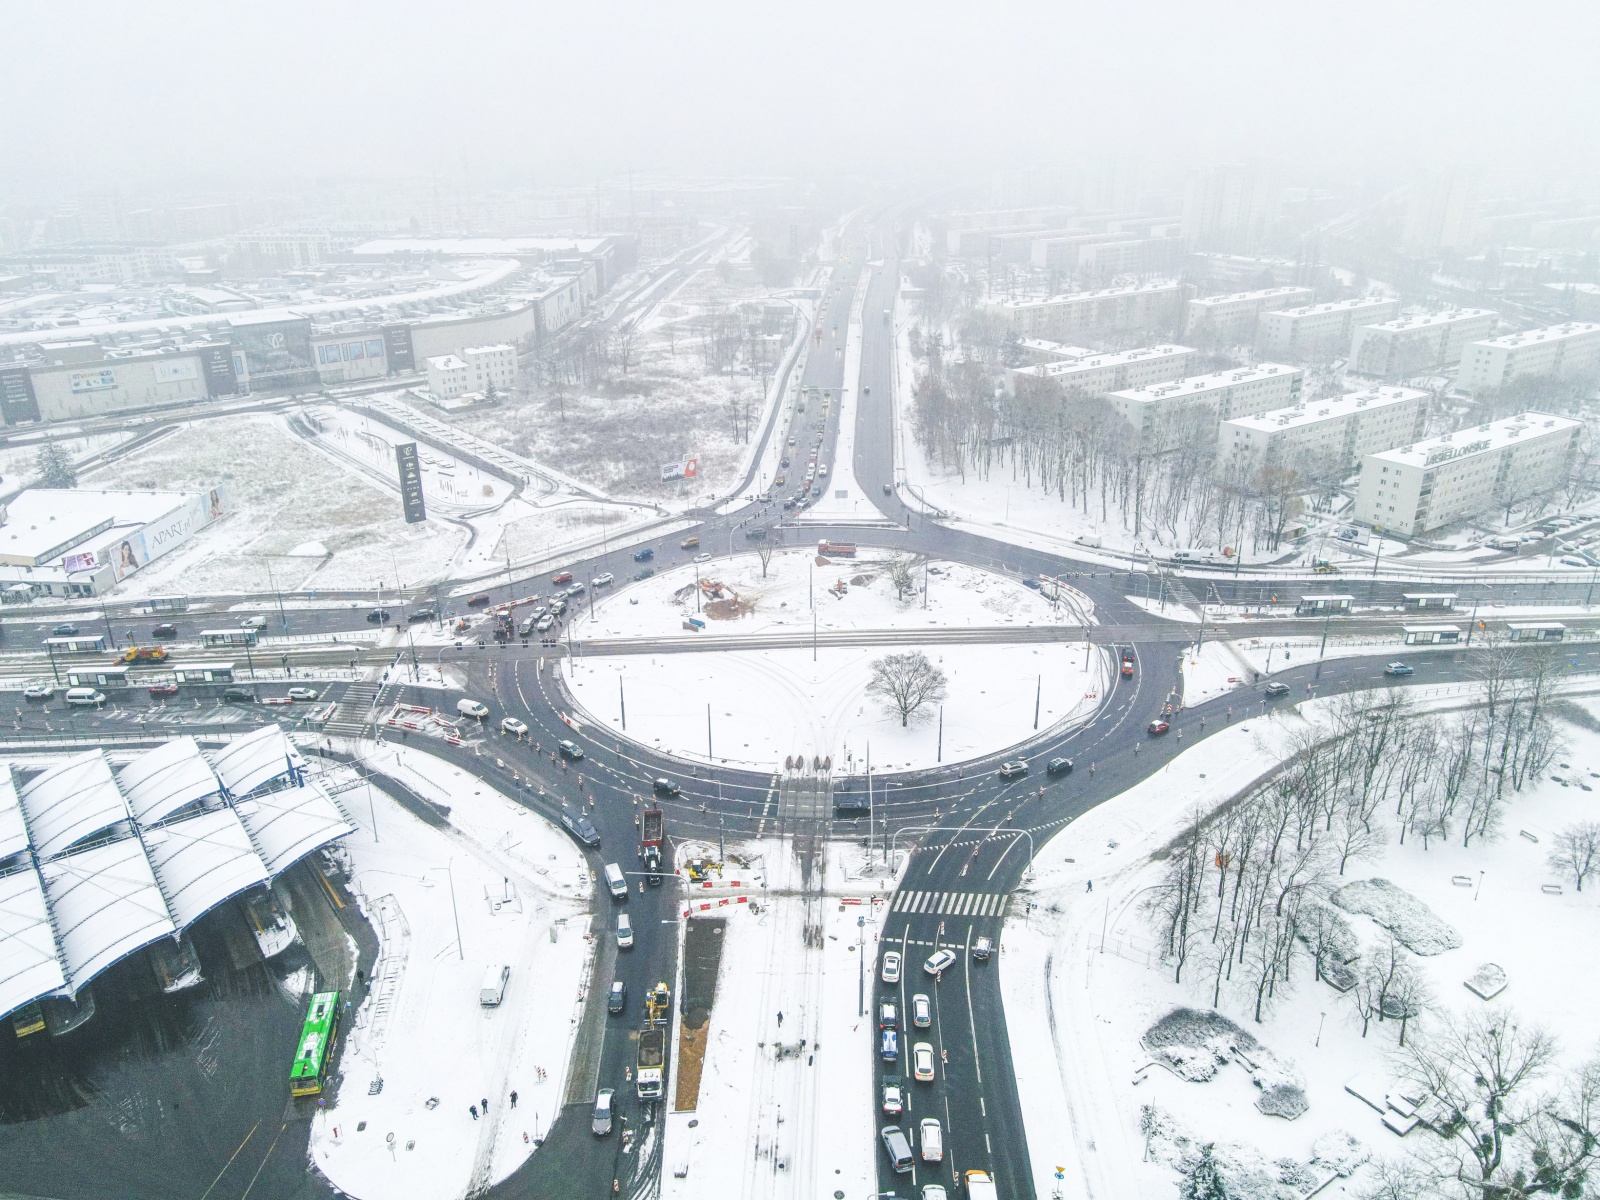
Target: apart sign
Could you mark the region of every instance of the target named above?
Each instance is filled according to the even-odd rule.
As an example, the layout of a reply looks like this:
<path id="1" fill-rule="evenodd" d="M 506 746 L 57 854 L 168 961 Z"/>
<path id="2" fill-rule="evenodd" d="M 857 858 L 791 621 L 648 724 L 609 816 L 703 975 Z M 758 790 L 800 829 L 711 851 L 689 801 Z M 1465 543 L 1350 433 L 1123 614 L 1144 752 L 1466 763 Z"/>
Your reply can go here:
<path id="1" fill-rule="evenodd" d="M 426 520 L 426 515 L 417 442 L 396 445 L 399 480 L 406 523 L 419 523 Z"/>
<path id="2" fill-rule="evenodd" d="M 660 477 L 662 482 L 667 482 L 679 479 L 694 479 L 697 475 L 697 460 L 692 459 L 663 465 L 660 469 Z"/>

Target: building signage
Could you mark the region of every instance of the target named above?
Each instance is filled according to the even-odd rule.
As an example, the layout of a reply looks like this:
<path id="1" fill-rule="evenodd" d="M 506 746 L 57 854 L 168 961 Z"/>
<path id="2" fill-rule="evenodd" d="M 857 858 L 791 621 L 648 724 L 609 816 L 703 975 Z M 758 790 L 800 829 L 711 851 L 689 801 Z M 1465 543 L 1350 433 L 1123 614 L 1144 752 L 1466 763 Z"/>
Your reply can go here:
<path id="1" fill-rule="evenodd" d="M 410 325 L 391 325 L 383 327 L 383 331 L 389 373 L 411 372 L 416 370 L 416 366 Z"/>
<path id="2" fill-rule="evenodd" d="M 208 344 L 198 347 L 199 359 L 205 382 L 207 396 L 212 398 L 237 394 L 239 390 L 232 347 L 228 344 Z"/>
<path id="3" fill-rule="evenodd" d="M 68 574 L 95 570 L 99 564 L 95 552 L 84 552 L 65 555 L 63 559 L 63 568 Z"/>
<path id="4" fill-rule="evenodd" d="M 152 364 L 155 379 L 159 383 L 175 382 L 198 379 L 200 375 L 199 364 L 194 358 L 181 358 L 161 360 Z"/>
<path id="5" fill-rule="evenodd" d="M 1441 446 L 1430 452 L 1427 456 L 1425 465 L 1430 466 L 1484 450 L 1489 449 L 1491 442 L 1485 439 L 1456 446 Z"/>
<path id="6" fill-rule="evenodd" d="M 413 442 L 395 445 L 400 486 L 405 518 L 408 523 L 420 523 L 426 519 L 425 506 L 417 443 Z"/>
<path id="7" fill-rule="evenodd" d="M 0 415 L 7 426 L 41 420 L 40 414 L 29 370 L 25 367 L 0 368 Z"/>
<path id="8" fill-rule="evenodd" d="M 102 369 L 70 373 L 69 377 L 71 392 L 76 393 L 83 393 L 113 389 L 117 386 L 115 371 L 107 367 Z"/>
<path id="9" fill-rule="evenodd" d="M 697 475 L 697 460 L 691 459 L 680 462 L 665 464 L 660 467 L 660 478 L 662 482 L 668 482 L 680 479 L 694 479 Z"/>

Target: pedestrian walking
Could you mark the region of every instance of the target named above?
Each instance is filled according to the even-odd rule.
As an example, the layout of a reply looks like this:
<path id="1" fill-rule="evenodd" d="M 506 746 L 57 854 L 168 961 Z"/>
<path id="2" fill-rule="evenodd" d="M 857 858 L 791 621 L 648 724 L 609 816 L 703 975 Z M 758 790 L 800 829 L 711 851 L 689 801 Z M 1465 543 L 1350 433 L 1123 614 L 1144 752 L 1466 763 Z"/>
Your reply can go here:
<path id="1" fill-rule="evenodd" d="M 478 1108 L 474 1105 L 469 1105 L 469 1111 L 471 1112 L 472 1118 L 476 1122 L 479 1118 Z"/>
<path id="2" fill-rule="evenodd" d="M 1092 880 L 1088 880 L 1086 883 L 1086 892 L 1092 892 L 1093 889 Z"/>
<path id="3" fill-rule="evenodd" d="M 512 1090 L 509 1095 L 510 1105 L 513 1110 L 517 1106 L 518 1094 L 515 1090 Z"/>
<path id="4" fill-rule="evenodd" d="M 777 1024 L 781 1027 L 783 1020 L 783 1014 L 781 1010 L 777 1014 Z"/>
<path id="5" fill-rule="evenodd" d="M 489 1106 L 487 1098 L 483 1098 L 481 1102 L 482 1111 L 486 1117 Z"/>

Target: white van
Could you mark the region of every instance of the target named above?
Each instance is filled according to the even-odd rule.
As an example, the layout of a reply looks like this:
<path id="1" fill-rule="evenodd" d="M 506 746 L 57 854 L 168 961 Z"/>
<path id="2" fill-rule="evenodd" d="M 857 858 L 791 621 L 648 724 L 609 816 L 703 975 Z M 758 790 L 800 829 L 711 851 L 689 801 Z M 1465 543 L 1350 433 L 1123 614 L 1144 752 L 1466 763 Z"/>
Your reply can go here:
<path id="1" fill-rule="evenodd" d="M 267 618 L 261 615 L 254 615 L 241 621 L 241 628 L 255 630 L 262 630 L 266 628 L 268 623 Z"/>
<path id="2" fill-rule="evenodd" d="M 99 707 L 104 705 L 107 698 L 103 693 L 91 687 L 75 687 L 67 690 L 65 694 L 65 701 L 69 706 L 86 707 Z"/>
<path id="3" fill-rule="evenodd" d="M 1102 535 L 1085 533 L 1078 536 L 1075 540 L 1078 544 L 1090 547 L 1100 547 L 1102 544 Z"/>
<path id="4" fill-rule="evenodd" d="M 616 937 L 618 948 L 631 948 L 633 944 L 633 933 L 630 919 L 627 913 L 621 913 L 618 917 L 616 929 Z"/>
<path id="5" fill-rule="evenodd" d="M 457 702 L 456 709 L 460 715 L 481 720 L 489 715 L 489 710 L 487 706 L 479 701 L 468 698 L 463 698 Z"/>
<path id="6" fill-rule="evenodd" d="M 498 964 L 487 968 L 480 987 L 480 1005 L 488 1008 L 501 1005 L 509 978 L 510 969 L 508 965 Z"/>
<path id="7" fill-rule="evenodd" d="M 935 1163 L 942 1161 L 943 1156 L 942 1129 L 938 1118 L 925 1118 L 920 1123 L 921 1156 L 924 1162 Z"/>
<path id="8" fill-rule="evenodd" d="M 1214 556 L 1210 551 L 1195 549 L 1175 549 L 1171 555 L 1171 559 L 1176 562 L 1211 562 Z"/>
<path id="9" fill-rule="evenodd" d="M 604 869 L 606 883 L 614 899 L 623 900 L 627 898 L 628 892 L 628 885 L 619 864 L 612 863 L 606 865 Z"/>

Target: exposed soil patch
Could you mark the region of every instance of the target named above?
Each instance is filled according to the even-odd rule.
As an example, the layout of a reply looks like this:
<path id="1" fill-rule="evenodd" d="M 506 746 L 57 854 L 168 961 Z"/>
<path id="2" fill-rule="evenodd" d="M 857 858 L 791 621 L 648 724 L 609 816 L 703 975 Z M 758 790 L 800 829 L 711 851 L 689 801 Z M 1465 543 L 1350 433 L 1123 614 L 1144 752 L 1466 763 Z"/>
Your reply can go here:
<path id="1" fill-rule="evenodd" d="M 714 1004 L 726 923 L 725 918 L 690 920 L 686 927 L 682 993 L 680 997 L 681 1015 L 673 1111 L 692 1111 L 696 1110 L 709 1030 L 709 1021 Z"/>

